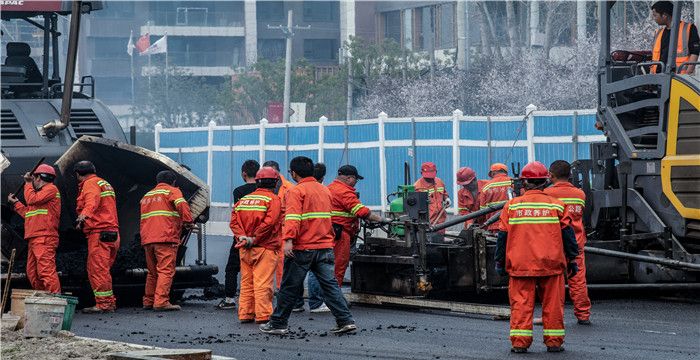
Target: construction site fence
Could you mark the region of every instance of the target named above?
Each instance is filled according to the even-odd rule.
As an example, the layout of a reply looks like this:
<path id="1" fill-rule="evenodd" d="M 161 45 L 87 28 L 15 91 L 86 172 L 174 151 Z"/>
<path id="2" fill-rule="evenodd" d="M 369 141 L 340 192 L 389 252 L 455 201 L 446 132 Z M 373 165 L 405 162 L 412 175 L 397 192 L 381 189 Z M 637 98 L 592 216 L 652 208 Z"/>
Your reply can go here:
<path id="1" fill-rule="evenodd" d="M 187 166 L 211 187 L 212 208 L 229 208 L 232 204 L 232 190 L 243 183 L 241 176 L 241 166 L 246 159 L 254 159 L 260 162 L 274 160 L 280 164 L 282 175 L 289 177 L 287 171 L 290 160 L 297 156 L 305 156 L 327 165 L 326 185 L 334 179 L 338 168 L 346 163 L 356 166 L 364 179 L 358 182 L 357 190 L 363 203 L 374 210 L 384 210 L 398 186 L 405 183 L 404 164 L 408 163 L 411 168 L 411 182 L 420 177 L 420 163 L 430 161 L 436 164 L 439 178 L 443 180 L 450 197 L 454 199 L 459 187 L 456 183 L 455 174 L 460 167 L 468 166 L 475 170 L 479 179 L 486 179 L 490 163 L 523 164 L 536 160 L 548 165 L 553 161 L 561 159 L 571 161 L 588 158 L 591 142 L 605 141 L 604 135 L 595 128 L 595 110 L 538 111 L 535 106 L 529 106 L 521 116 L 466 116 L 458 109 L 451 116 L 400 118 L 391 118 L 381 112 L 377 118 L 345 121 L 330 121 L 323 116 L 316 122 L 286 123 L 270 123 L 264 118 L 258 124 L 233 126 L 218 125 L 212 121 L 207 127 L 163 128 L 159 123 L 155 128 L 155 147 L 157 151 Z M 454 201 L 449 213 L 456 213 L 458 201 Z"/>

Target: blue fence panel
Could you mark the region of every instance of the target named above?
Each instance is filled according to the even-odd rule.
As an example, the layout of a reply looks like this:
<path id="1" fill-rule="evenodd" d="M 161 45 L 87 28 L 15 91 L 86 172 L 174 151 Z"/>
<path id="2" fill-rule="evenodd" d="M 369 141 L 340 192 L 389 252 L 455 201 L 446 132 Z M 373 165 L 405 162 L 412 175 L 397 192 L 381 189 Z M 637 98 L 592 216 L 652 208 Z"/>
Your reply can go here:
<path id="1" fill-rule="evenodd" d="M 289 145 L 295 145 L 318 144 L 318 126 L 306 126 L 302 127 L 289 127 Z"/>
<path id="2" fill-rule="evenodd" d="M 362 124 L 360 125 L 350 125 L 348 128 L 349 142 L 365 142 L 378 141 L 378 124 Z"/>
<path id="3" fill-rule="evenodd" d="M 232 169 L 240 169 L 242 163 L 236 162 L 232 163 L 233 153 L 229 151 L 221 152 L 213 152 L 212 157 L 214 166 L 212 168 L 212 175 L 211 198 L 212 202 L 224 202 L 228 203 L 231 199 L 231 193 L 234 186 L 232 182 L 236 180 L 242 181 L 240 175 L 240 171 L 235 171 Z M 237 172 L 237 176 L 233 174 Z"/>
<path id="4" fill-rule="evenodd" d="M 207 155 L 206 151 L 201 153 L 181 153 L 181 162 L 190 168 L 192 173 L 201 179 L 205 182 L 207 181 Z M 176 160 L 180 154 L 174 154 Z"/>
<path id="5" fill-rule="evenodd" d="M 440 122 L 416 122 L 416 139 L 426 140 L 441 139 L 452 139 L 452 122 L 438 121 Z"/>
<path id="6" fill-rule="evenodd" d="M 488 172 L 490 164 L 488 164 L 488 147 L 460 147 L 460 167 L 464 167 L 467 166 L 473 169 L 476 173 L 478 179 L 488 179 Z"/>
<path id="7" fill-rule="evenodd" d="M 576 160 L 585 159 L 590 159 L 590 143 L 579 143 L 578 146 L 578 159 Z"/>
<path id="8" fill-rule="evenodd" d="M 401 123 L 385 123 L 385 140 L 410 140 L 412 132 L 412 124 L 409 122 Z"/>
<path id="9" fill-rule="evenodd" d="M 288 161 L 287 156 L 286 151 L 278 151 L 266 150 L 264 157 L 265 161 L 276 161 L 279 165 L 280 169 L 280 173 L 287 178 L 290 178 L 287 172 L 288 166 L 288 162 L 291 158 L 290 156 Z"/>
<path id="10" fill-rule="evenodd" d="M 452 194 L 452 185 L 454 181 L 454 175 L 452 169 L 452 147 L 440 146 L 433 146 L 431 147 L 421 146 L 416 150 L 417 154 L 418 166 L 420 167 L 423 162 L 427 162 L 429 161 L 435 163 L 438 171 L 437 175 L 444 183 L 450 197 L 454 199 L 454 194 Z M 420 176 L 420 169 L 416 169 L 418 174 L 417 176 Z"/>
<path id="11" fill-rule="evenodd" d="M 193 147 L 208 146 L 208 133 L 207 129 L 202 131 L 190 131 L 174 133 L 176 132 L 164 132 L 160 133 L 160 147 L 166 148 L 171 147 Z"/>
<path id="12" fill-rule="evenodd" d="M 234 130 L 233 145 L 255 145 L 259 144 L 259 129 L 243 129 L 239 130 Z"/>
<path id="13" fill-rule="evenodd" d="M 573 155 L 573 145 L 570 143 L 555 143 L 547 144 L 543 143 L 535 144 L 535 159 L 543 164 L 548 167 L 553 162 L 557 160 L 565 160 L 571 163 Z"/>
<path id="14" fill-rule="evenodd" d="M 324 129 L 324 143 L 344 143 L 345 139 L 344 126 L 325 126 Z"/>
<path id="15" fill-rule="evenodd" d="M 326 185 L 330 184 L 337 175 L 337 171 L 339 167 L 345 164 L 344 157 L 344 150 L 340 149 L 326 149 L 324 152 L 324 162 L 327 168 L 327 171 L 324 183 Z"/>
<path id="16" fill-rule="evenodd" d="M 534 116 L 534 136 L 556 136 L 571 135 L 573 127 L 573 115 L 564 115 L 560 116 Z"/>
<path id="17" fill-rule="evenodd" d="M 603 133 L 595 128 L 596 116 L 595 114 L 589 114 L 585 115 L 578 115 L 577 121 L 578 125 L 577 127 L 577 131 L 579 135 L 600 135 Z"/>
<path id="18" fill-rule="evenodd" d="M 527 153 L 527 147 L 493 147 L 492 150 L 492 162 L 497 163 L 495 162 L 505 163 L 510 169 L 511 163 L 517 164 L 519 161 L 523 167 L 528 162 Z"/>
<path id="19" fill-rule="evenodd" d="M 408 151 L 409 147 L 385 147 L 386 168 L 387 194 L 393 193 L 397 191 L 397 187 L 404 184 L 404 163 L 408 162 L 409 166 L 413 166 L 412 160 L 408 155 Z M 419 169 L 412 169 L 411 175 L 413 183 L 416 179 L 414 173 L 419 173 Z"/>
<path id="20" fill-rule="evenodd" d="M 358 172 L 365 178 L 357 183 L 356 189 L 360 194 L 362 202 L 366 205 L 377 206 L 381 205 L 381 183 L 379 165 L 379 148 L 367 148 L 363 149 L 352 149 L 348 150 L 349 159 L 349 163 L 357 167 Z M 332 174 L 337 174 L 337 169 Z"/>
<path id="21" fill-rule="evenodd" d="M 460 139 L 467 140 L 487 140 L 487 128 L 488 124 L 485 120 L 483 121 L 464 121 L 460 122 Z"/>
<path id="22" fill-rule="evenodd" d="M 230 146 L 231 144 L 231 133 L 230 129 L 225 129 L 227 130 L 214 130 L 213 135 L 213 145 L 216 146 Z"/>
<path id="23" fill-rule="evenodd" d="M 526 123 L 522 121 L 492 121 L 491 124 L 491 132 L 492 140 L 516 140 L 516 133 L 517 135 L 519 131 L 519 137 L 518 135 L 517 140 L 526 140 L 527 134 Z"/>
<path id="24" fill-rule="evenodd" d="M 285 145 L 286 137 L 285 133 L 286 129 L 283 127 L 269 128 L 265 129 L 265 145 Z"/>

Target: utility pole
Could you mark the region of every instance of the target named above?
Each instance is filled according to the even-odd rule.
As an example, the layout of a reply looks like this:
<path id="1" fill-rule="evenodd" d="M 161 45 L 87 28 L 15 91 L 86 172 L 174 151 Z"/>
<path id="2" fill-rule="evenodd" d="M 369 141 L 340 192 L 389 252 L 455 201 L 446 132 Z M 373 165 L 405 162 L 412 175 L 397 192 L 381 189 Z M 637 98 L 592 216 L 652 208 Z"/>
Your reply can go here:
<path id="1" fill-rule="evenodd" d="M 353 86 L 353 69 L 352 58 L 349 46 L 344 46 L 344 50 L 345 62 L 347 69 L 347 92 L 346 115 L 346 120 L 351 120 L 352 116 L 353 94 L 354 89 Z"/>
<path id="2" fill-rule="evenodd" d="M 292 41 L 294 34 L 293 30 L 301 30 L 310 29 L 310 26 L 303 27 L 293 26 L 293 11 L 288 9 L 287 25 L 272 26 L 268 25 L 268 29 L 280 29 L 286 38 L 285 69 L 284 91 L 283 108 L 283 122 L 289 122 L 290 99 L 291 77 L 292 49 Z"/>

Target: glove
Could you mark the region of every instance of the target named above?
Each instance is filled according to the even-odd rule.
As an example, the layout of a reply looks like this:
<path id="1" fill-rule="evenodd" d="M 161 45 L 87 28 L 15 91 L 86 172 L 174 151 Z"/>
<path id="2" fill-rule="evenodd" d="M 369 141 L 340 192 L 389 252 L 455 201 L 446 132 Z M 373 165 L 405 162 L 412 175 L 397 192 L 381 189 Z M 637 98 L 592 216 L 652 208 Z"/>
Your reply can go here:
<path id="1" fill-rule="evenodd" d="M 451 200 L 450 198 L 446 198 L 443 202 L 444 208 L 449 208 L 452 204 Z"/>
<path id="2" fill-rule="evenodd" d="M 238 249 L 245 247 L 247 249 L 252 247 L 253 243 L 253 238 L 244 236 L 240 236 L 239 238 L 238 236 L 238 241 L 234 247 Z"/>
<path id="3" fill-rule="evenodd" d="M 500 262 L 496 262 L 496 266 L 495 269 L 497 273 L 501 276 L 506 276 L 508 275 L 505 269 L 501 263 Z"/>
<path id="4" fill-rule="evenodd" d="M 393 221 L 391 219 L 387 218 L 381 218 L 380 223 L 383 224 L 389 224 Z"/>
<path id="5" fill-rule="evenodd" d="M 570 261 L 567 265 L 567 278 L 571 278 L 573 277 L 578 273 L 579 269 L 577 263 L 574 261 Z"/>

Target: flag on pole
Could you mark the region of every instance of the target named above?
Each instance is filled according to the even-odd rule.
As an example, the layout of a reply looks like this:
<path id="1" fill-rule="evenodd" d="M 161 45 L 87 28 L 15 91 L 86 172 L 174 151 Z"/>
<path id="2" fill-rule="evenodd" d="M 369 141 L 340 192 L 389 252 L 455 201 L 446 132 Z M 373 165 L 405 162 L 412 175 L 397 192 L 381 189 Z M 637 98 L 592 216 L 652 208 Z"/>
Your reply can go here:
<path id="1" fill-rule="evenodd" d="M 143 35 L 137 40 L 135 47 L 139 54 L 143 55 L 144 52 L 149 48 L 150 44 L 150 34 L 147 33 Z"/>
<path id="2" fill-rule="evenodd" d="M 158 40 L 148 47 L 145 51 L 141 52 L 141 55 L 149 55 L 163 53 L 167 53 L 167 35 L 164 35 L 163 37 Z"/>
<path id="3" fill-rule="evenodd" d="M 127 52 L 129 56 L 133 56 L 134 43 L 133 40 L 133 30 L 131 30 L 129 39 L 127 47 Z"/>

